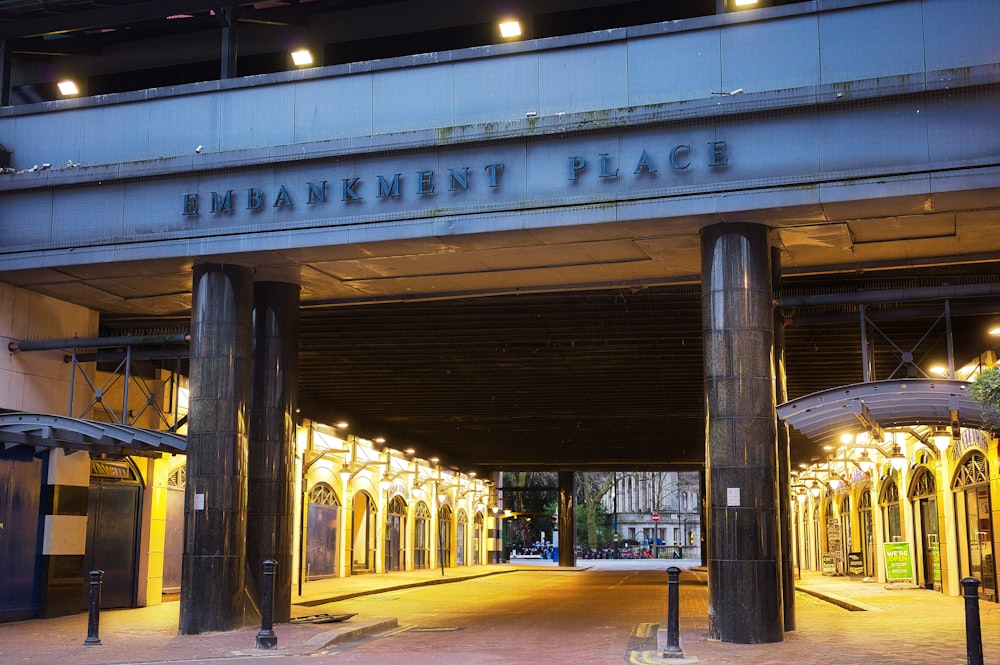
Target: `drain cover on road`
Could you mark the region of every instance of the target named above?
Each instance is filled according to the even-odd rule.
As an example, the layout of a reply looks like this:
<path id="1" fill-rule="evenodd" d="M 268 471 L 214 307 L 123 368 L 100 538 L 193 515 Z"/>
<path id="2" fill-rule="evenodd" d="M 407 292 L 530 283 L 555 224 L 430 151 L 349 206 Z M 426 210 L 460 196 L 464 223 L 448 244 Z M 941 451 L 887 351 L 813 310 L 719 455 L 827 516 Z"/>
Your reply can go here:
<path id="1" fill-rule="evenodd" d="M 342 614 L 318 614 L 292 618 L 290 622 L 299 624 L 304 623 L 310 623 L 315 624 L 340 622 L 345 621 L 356 615 L 356 613 L 346 613 Z"/>
<path id="2" fill-rule="evenodd" d="M 409 632 L 452 632 L 461 630 L 464 627 L 430 627 L 426 628 L 411 628 Z"/>

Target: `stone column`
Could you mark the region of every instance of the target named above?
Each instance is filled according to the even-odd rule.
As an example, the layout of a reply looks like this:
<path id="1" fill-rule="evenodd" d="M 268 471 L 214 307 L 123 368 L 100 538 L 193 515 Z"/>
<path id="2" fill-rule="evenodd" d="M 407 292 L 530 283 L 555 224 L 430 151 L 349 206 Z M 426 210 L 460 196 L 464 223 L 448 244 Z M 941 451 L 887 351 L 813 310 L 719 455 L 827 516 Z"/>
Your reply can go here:
<path id="1" fill-rule="evenodd" d="M 708 511 L 709 638 L 746 644 L 782 641 L 784 632 L 781 581 L 777 475 L 778 471 L 773 352 L 772 293 L 768 229 L 757 224 L 719 224 L 701 230 L 702 282 L 706 414 L 706 454 Z"/>
<path id="2" fill-rule="evenodd" d="M 783 614 L 784 628 L 785 632 L 795 630 L 795 593 L 792 550 L 793 545 L 791 520 L 790 463 L 790 437 L 788 425 L 784 422 L 777 422 L 777 471 L 781 576 L 783 599 Z M 787 401 L 786 367 L 784 349 L 784 317 L 780 308 L 773 307 L 774 349 L 774 367 L 776 402 L 783 403 Z M 780 278 L 780 250 L 773 247 L 771 251 L 772 271 L 772 287 L 777 288 Z"/>
<path id="3" fill-rule="evenodd" d="M 558 471 L 558 478 L 559 489 L 558 518 L 559 536 L 558 540 L 559 554 L 558 566 L 563 567 L 575 567 L 575 544 L 574 540 L 575 528 L 574 481 L 574 471 Z"/>
<path id="4" fill-rule="evenodd" d="M 201 264 L 194 267 L 190 357 L 190 388 L 185 505 L 185 535 L 180 606 L 180 634 L 233 630 L 247 625 L 245 594 L 248 423 L 251 391 L 252 293 L 253 286 L 251 269 L 233 265 Z"/>
<path id="5" fill-rule="evenodd" d="M 276 624 L 290 621 L 292 575 L 294 491 L 295 417 L 298 358 L 297 332 L 300 288 L 296 284 L 266 281 L 254 283 L 253 342 L 253 390 L 248 447 L 248 491 L 253 500 L 248 504 L 246 550 L 249 591 L 259 611 L 263 579 L 263 560 L 275 560 L 272 618 Z"/>

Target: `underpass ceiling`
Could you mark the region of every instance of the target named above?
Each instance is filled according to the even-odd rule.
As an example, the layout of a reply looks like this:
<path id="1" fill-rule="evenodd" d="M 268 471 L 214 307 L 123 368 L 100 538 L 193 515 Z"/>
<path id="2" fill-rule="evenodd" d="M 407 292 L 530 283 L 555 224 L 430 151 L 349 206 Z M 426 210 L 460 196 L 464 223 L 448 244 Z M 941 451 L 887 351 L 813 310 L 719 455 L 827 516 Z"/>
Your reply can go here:
<path id="1" fill-rule="evenodd" d="M 698 228 L 719 221 L 757 221 L 773 226 L 785 276 L 778 296 L 853 293 L 988 282 L 1000 274 L 999 191 L 986 188 L 896 199 L 850 200 L 783 210 L 763 209 L 728 219 L 662 219 L 240 255 L 238 260 L 256 266 L 261 279 L 286 279 L 291 270 L 302 285 L 299 389 L 303 415 L 326 421 L 346 417 L 360 436 L 386 436 L 393 447 L 415 446 L 423 457 L 438 455 L 446 465 L 477 469 L 699 466 L 704 456 Z M 194 1 L 3 0 L 0 4 L 0 37 L 8 39 L 14 65 L 14 103 L 41 101 L 57 64 L 73 60 L 93 94 L 218 78 L 220 23 L 210 12 L 218 3 Z M 242 3 L 239 75 L 285 70 L 289 35 L 319 35 L 326 65 L 491 43 L 495 3 L 410 0 L 391 2 L 318 1 Z M 165 260 L 72 266 L 0 274 L 3 281 L 98 310 L 107 332 L 189 329 L 192 259 Z M 858 306 L 843 304 L 785 310 L 789 397 L 797 396 L 862 380 Z M 536 0 L 528 36 L 541 37 L 715 13 L 716 0 L 673 2 L 610 0 Z M 899 349 L 912 350 L 920 365 L 945 358 L 943 326 L 928 328 L 942 310 L 940 298 L 924 304 L 890 300 L 869 312 Z M 990 346 L 984 325 L 1000 308 L 996 295 L 953 299 L 957 362 L 964 362 Z M 899 366 L 888 339 L 872 350 L 877 374 L 883 378 Z M 793 432 L 793 461 L 807 460 L 823 453 Z M 167 16 L 187 13 L 193 18 L 171 21 Z"/>
<path id="2" fill-rule="evenodd" d="M 519 252 L 517 237 L 448 238 L 360 248 L 332 248 L 329 256 L 313 249 L 302 269 L 304 289 L 300 326 L 300 399 L 303 415 L 326 423 L 346 418 L 361 437 L 385 436 L 394 448 L 416 447 L 420 454 L 463 469 L 695 467 L 703 461 L 702 341 L 696 234 L 642 241 L 660 247 L 657 255 L 629 261 L 639 243 L 616 238 L 598 240 L 607 229 L 568 229 L 564 244 L 552 230 L 542 250 Z M 12 273 L 2 277 L 54 296 L 99 308 L 107 333 L 187 330 L 190 304 L 190 263 L 148 264 L 133 275 L 128 264 L 61 271 L 58 279 Z M 923 244 L 896 240 L 886 257 L 922 255 L 929 265 L 888 270 L 862 269 L 851 263 L 837 273 L 797 274 L 795 265 L 837 263 L 846 250 L 822 235 L 816 240 L 797 230 L 775 236 L 787 269 L 778 296 L 806 298 L 819 294 L 857 294 L 922 287 L 991 283 L 1000 272 L 1000 263 L 977 261 L 935 265 Z M 789 398 L 862 380 L 859 306 L 849 304 L 800 306 L 783 312 L 790 322 L 786 334 Z M 868 308 L 879 330 L 872 353 L 878 378 L 909 376 L 898 355 L 909 350 L 922 368 L 947 360 L 942 298 L 920 303 L 891 300 Z M 996 295 L 951 299 L 957 363 L 962 364 L 991 345 L 984 327 L 1000 308 Z M 817 447 L 793 431 L 793 461 L 798 462 L 822 456 Z M 253 257 L 271 262 L 258 276 L 279 265 L 274 256 Z"/>

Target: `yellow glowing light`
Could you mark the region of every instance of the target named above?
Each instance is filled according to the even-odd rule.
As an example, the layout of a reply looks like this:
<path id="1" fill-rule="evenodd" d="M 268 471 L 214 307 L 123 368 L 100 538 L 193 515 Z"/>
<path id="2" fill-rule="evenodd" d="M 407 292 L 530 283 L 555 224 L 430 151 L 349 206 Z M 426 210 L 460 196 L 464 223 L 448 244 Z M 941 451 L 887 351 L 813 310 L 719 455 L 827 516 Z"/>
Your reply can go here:
<path id="1" fill-rule="evenodd" d="M 313 58 L 311 52 L 307 49 L 302 48 L 292 52 L 291 55 L 293 63 L 297 66 L 301 67 L 313 64 Z"/>
<path id="2" fill-rule="evenodd" d="M 79 90 L 74 81 L 70 80 L 59 81 L 57 86 L 61 94 L 65 96 L 70 96 L 79 94 Z"/>
<path id="3" fill-rule="evenodd" d="M 521 27 L 519 21 L 515 20 L 508 20 L 500 23 L 499 26 L 501 37 L 508 39 L 518 37 L 521 35 Z"/>

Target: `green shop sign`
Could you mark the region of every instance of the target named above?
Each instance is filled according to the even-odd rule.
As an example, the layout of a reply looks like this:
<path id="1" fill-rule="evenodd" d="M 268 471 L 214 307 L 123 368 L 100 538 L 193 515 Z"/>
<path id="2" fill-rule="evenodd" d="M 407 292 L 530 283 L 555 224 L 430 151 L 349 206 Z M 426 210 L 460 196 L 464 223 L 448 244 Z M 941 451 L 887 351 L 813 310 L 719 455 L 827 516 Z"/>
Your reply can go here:
<path id="1" fill-rule="evenodd" d="M 910 580 L 914 580 L 913 571 L 909 548 L 909 544 L 904 542 L 896 543 L 884 543 L 884 553 L 887 581 Z"/>

